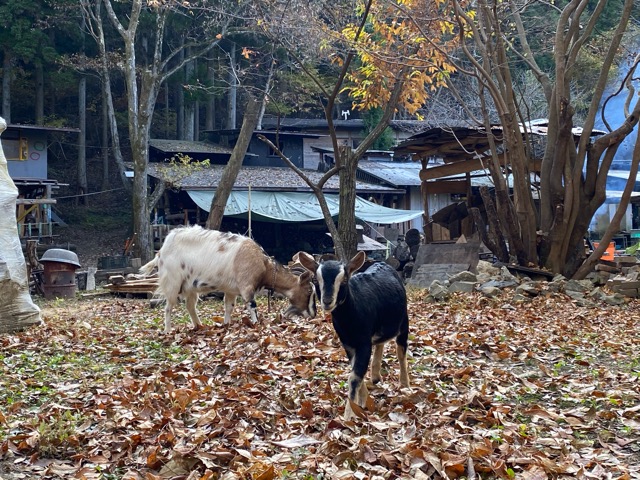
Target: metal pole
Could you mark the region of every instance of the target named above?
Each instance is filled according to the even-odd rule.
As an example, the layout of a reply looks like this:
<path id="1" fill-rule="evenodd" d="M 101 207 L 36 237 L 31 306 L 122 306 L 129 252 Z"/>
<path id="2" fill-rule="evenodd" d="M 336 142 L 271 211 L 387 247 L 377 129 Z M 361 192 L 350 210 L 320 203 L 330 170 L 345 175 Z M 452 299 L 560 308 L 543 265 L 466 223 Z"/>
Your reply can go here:
<path id="1" fill-rule="evenodd" d="M 252 234 L 251 213 L 251 185 L 249 185 L 248 190 L 248 234 L 249 238 L 252 238 Z"/>

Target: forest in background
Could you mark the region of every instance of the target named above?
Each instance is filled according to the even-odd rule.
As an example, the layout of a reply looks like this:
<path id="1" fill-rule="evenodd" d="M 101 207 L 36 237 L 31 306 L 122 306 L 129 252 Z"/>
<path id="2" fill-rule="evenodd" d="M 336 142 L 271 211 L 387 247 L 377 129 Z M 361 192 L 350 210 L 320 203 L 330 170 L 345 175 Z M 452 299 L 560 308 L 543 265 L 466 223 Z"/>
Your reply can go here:
<path id="1" fill-rule="evenodd" d="M 86 95 L 86 157 L 100 157 L 109 146 L 109 136 L 106 132 L 102 81 L 97 70 L 97 47 L 90 37 L 80 7 L 81 0 L 5 0 L 0 6 L 0 57 L 2 61 L 2 115 L 9 123 L 58 127 L 80 127 L 80 95 Z M 237 128 L 244 112 L 243 92 L 248 89 L 261 91 L 269 89 L 269 97 L 264 114 L 308 118 L 324 118 L 323 105 L 317 101 L 317 87 L 304 75 L 298 63 L 256 30 L 238 33 L 223 39 L 207 56 L 176 72 L 162 87 L 152 125 L 151 138 L 198 139 L 201 130 Z M 426 125 L 450 124 L 463 124 L 469 120 L 461 104 L 480 110 L 476 96 L 466 85 L 470 80 L 463 75 L 457 75 L 451 80 L 459 86 L 458 91 L 470 93 L 467 98 L 456 99 L 446 87 L 440 87 L 416 116 L 400 109 L 394 119 L 423 119 Z M 524 67 L 513 80 L 526 102 L 530 119 L 546 117 L 542 92 Z M 583 115 L 599 64 L 598 51 L 585 56 L 575 88 L 581 95 L 582 112 L 578 111 L 577 125 Z M 113 88 L 116 112 L 123 135 L 127 138 L 125 85 L 118 76 L 117 51 L 115 47 Z M 52 155 L 70 160 L 76 158 L 78 146 L 74 135 L 57 138 L 61 144 L 53 143 Z M 542 45 L 544 24 L 539 23 L 540 44 L 533 47 L 544 69 L 549 70 L 553 67 L 553 51 Z M 607 9 L 599 27 L 604 34 L 616 25 L 619 0 Z M 330 85 L 339 71 L 318 59 L 317 64 L 308 67 L 317 69 Z M 351 118 L 363 118 L 370 123 L 379 118 L 379 109 L 351 110 Z M 352 99 L 343 93 L 334 108 L 334 118 L 340 118 L 340 109 L 351 109 Z M 151 21 L 141 26 L 139 36 L 150 38 Z M 117 33 L 108 27 L 106 40 L 117 46 Z M 172 34 L 181 35 L 180 29 L 189 26 L 177 24 Z M 377 146 L 389 148 L 388 140 Z M 554 25 L 552 19 L 547 19 L 547 27 Z M 192 125 L 185 125 L 185 114 Z M 258 62 L 254 60 L 256 55 L 262 55 Z M 91 185 L 93 191 L 101 185 Z"/>
<path id="2" fill-rule="evenodd" d="M 148 138 L 198 139 L 201 130 L 239 127 L 249 96 L 259 98 L 258 126 L 263 114 L 326 118 L 329 123 L 346 107 L 356 115 L 373 118 L 371 145 L 378 140 L 391 118 L 421 118 L 428 126 L 501 124 L 512 167 L 505 170 L 500 162 L 499 146 L 493 149 L 493 160 L 487 167 L 495 184 L 496 210 L 505 221 L 487 225 L 492 250 L 525 265 L 533 263 L 570 276 L 583 274 L 582 237 L 595 210 L 605 201 L 604 179 L 620 142 L 633 131 L 636 105 L 628 101 L 621 125 L 612 125 L 610 133 L 591 147 L 590 133 L 605 95 L 625 71 L 634 72 L 636 64 L 636 22 L 633 1 L 572 1 L 553 5 L 543 2 L 422 3 L 418 2 L 283 2 L 276 0 L 254 2 L 106 1 L 7 1 L 0 5 L 2 72 L 2 115 L 11 123 L 77 126 L 83 131 L 76 145 L 67 138 L 50 150 L 53 156 L 77 162 L 77 179 L 69 181 L 79 194 L 106 188 L 116 166 L 125 187 L 132 187 L 134 229 L 145 233 L 151 195 L 142 174 L 130 185 L 124 178 L 123 161 L 133 161 L 137 173 L 146 171 Z M 518 124 L 541 117 L 550 118 L 549 140 L 539 184 L 533 187 L 529 171 L 530 145 L 517 134 Z M 86 158 L 102 158 L 103 179 L 100 185 L 87 185 Z M 334 173 L 346 178 L 362 152 L 349 152 Z M 570 127 L 586 125 L 576 154 Z M 354 240 L 347 235 L 350 219 L 338 227 L 347 245 Z M 143 233 L 140 240 L 143 258 L 149 243 Z M 512 195 L 506 186 L 511 175 L 515 181 Z M 543 231 L 542 248 L 538 248 L 537 231 Z M 543 201 L 534 206 L 535 192 Z"/>

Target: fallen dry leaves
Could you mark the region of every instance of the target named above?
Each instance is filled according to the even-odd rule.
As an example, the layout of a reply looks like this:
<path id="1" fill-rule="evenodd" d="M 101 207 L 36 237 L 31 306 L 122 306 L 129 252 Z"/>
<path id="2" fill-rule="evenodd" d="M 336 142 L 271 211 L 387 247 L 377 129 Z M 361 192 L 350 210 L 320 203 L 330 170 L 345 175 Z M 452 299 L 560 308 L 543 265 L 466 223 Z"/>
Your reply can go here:
<path id="1" fill-rule="evenodd" d="M 356 409 L 355 421 L 342 421 L 349 367 L 330 324 L 321 319 L 286 321 L 260 303 L 261 322 L 253 327 L 238 307 L 229 328 L 221 325 L 222 303 L 211 299 L 199 305 L 207 327 L 191 332 L 184 310 L 173 335 L 162 337 L 162 309 L 151 309 L 147 300 L 118 298 L 47 302 L 43 310 L 46 325 L 0 338 L 0 476 L 4 478 L 137 479 L 389 479 L 619 479 L 640 479 L 640 302 L 618 307 L 580 308 L 563 295 L 541 296 L 528 303 L 510 305 L 508 295 L 499 300 L 464 294 L 442 304 L 426 303 L 424 292 L 411 292 L 410 389 L 399 389 L 395 348 L 385 348 L 383 383 L 372 387 L 367 409 Z"/>

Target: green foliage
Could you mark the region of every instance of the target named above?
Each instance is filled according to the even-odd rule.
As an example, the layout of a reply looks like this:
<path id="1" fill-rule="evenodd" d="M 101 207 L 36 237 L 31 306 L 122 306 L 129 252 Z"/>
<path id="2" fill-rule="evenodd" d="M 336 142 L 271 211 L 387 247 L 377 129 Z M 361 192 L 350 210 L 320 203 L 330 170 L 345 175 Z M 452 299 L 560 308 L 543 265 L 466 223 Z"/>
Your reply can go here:
<path id="1" fill-rule="evenodd" d="M 162 164 L 157 166 L 157 169 L 163 173 L 164 179 L 165 182 L 170 185 L 176 185 L 181 180 L 210 166 L 210 160 L 206 159 L 201 161 L 196 161 L 191 157 L 182 153 L 175 154 L 177 155 L 172 156 L 168 164 Z"/>
<path id="2" fill-rule="evenodd" d="M 365 136 L 371 132 L 382 118 L 383 112 L 381 108 L 377 107 L 378 108 L 372 108 L 365 111 L 362 116 L 364 124 L 364 132 Z M 371 149 L 378 150 L 390 150 L 395 144 L 393 133 L 391 129 L 387 127 L 372 145 Z"/>
<path id="3" fill-rule="evenodd" d="M 44 456 L 57 456 L 66 453 L 70 446 L 77 443 L 77 431 L 87 419 L 80 413 L 73 413 L 68 410 L 57 411 L 43 419 L 37 424 L 36 429 L 39 435 L 39 451 Z"/>
<path id="4" fill-rule="evenodd" d="M 322 105 L 318 101 L 318 97 L 321 92 L 318 86 L 311 80 L 310 76 L 302 73 L 296 70 L 276 71 L 274 78 L 274 84 L 266 108 L 267 113 L 275 115 L 287 115 L 293 113 L 300 113 L 313 116 L 318 116 L 323 115 Z M 314 66 L 308 66 L 311 72 L 319 78 L 326 88 L 330 88 L 332 80 L 329 73 L 320 73 Z"/>

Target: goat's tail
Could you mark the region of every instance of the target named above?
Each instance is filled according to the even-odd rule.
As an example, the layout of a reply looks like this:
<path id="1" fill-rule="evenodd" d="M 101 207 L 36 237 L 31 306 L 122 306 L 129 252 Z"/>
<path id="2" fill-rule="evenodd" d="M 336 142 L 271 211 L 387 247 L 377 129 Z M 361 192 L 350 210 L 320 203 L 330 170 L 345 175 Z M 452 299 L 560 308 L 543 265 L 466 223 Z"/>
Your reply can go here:
<path id="1" fill-rule="evenodd" d="M 157 266 L 158 262 L 158 255 L 156 255 L 151 261 L 141 267 L 139 271 L 145 276 L 149 276 Z"/>

